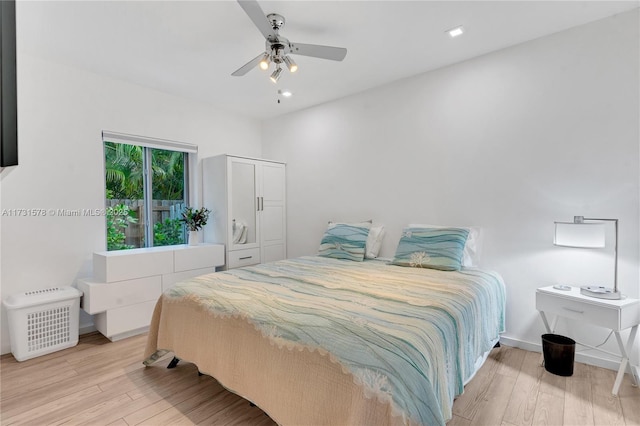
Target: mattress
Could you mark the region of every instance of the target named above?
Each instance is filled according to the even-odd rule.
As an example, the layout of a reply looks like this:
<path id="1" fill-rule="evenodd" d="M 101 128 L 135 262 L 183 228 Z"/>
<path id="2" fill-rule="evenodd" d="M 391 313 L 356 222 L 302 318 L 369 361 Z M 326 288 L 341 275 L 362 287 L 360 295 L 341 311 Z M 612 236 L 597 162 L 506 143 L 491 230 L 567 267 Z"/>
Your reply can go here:
<path id="1" fill-rule="evenodd" d="M 156 305 L 145 355 L 147 366 L 170 350 L 179 358 L 196 363 L 201 372 L 212 375 L 224 386 L 258 405 L 280 424 L 374 424 L 443 425 L 451 418 L 453 399 L 463 392 L 465 384 L 478 370 L 477 360 L 489 351 L 504 329 L 505 288 L 499 273 L 473 268 L 453 272 L 395 266 L 383 261 L 356 262 L 309 256 L 201 276 L 178 284 L 163 294 Z"/>

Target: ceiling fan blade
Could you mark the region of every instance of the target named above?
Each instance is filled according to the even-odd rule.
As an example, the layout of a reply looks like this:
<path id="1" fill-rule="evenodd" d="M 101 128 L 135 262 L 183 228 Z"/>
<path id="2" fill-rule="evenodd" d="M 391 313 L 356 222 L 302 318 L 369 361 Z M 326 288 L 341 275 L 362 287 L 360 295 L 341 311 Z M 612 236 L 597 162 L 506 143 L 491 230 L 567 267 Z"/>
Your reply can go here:
<path id="1" fill-rule="evenodd" d="M 264 55 L 264 52 L 263 52 L 253 59 L 231 74 L 233 76 L 242 76 L 249 72 L 252 69 L 258 65 Z"/>
<path id="2" fill-rule="evenodd" d="M 290 43 L 290 53 L 295 54 L 337 61 L 342 61 L 345 57 L 347 53 L 347 49 L 338 47 L 297 43 Z"/>
<path id="3" fill-rule="evenodd" d="M 237 0 L 239 4 L 255 25 L 260 31 L 266 39 L 273 39 L 277 37 L 271 25 L 261 7 L 256 0 Z"/>

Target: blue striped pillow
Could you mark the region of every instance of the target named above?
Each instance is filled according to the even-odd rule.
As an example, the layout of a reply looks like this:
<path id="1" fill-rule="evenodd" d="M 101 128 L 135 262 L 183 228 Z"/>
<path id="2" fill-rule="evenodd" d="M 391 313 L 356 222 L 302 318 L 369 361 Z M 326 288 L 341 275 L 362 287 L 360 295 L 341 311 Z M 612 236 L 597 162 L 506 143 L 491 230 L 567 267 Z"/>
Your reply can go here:
<path id="1" fill-rule="evenodd" d="M 451 271 L 461 270 L 461 265 L 464 247 L 469 233 L 469 229 L 457 228 L 404 228 L 392 264 L 402 266 L 419 267 Z"/>
<path id="2" fill-rule="evenodd" d="M 364 261 L 366 242 L 369 232 L 370 224 L 366 223 L 356 224 L 330 224 L 322 239 L 318 255 L 319 256 L 356 261 Z"/>

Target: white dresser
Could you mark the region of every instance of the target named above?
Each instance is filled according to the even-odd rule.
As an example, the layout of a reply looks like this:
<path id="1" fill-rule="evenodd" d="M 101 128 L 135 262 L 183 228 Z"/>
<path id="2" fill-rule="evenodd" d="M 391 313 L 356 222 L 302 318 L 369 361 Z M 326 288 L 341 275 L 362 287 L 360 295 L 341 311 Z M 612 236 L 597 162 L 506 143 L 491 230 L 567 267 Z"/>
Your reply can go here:
<path id="1" fill-rule="evenodd" d="M 162 292 L 170 288 L 177 282 L 193 277 L 213 272 L 225 263 L 224 246 L 216 244 L 202 244 L 195 246 L 182 245 L 114 251 L 96 252 L 93 256 L 94 277 L 78 280 L 77 286 L 83 293 L 81 308 L 94 316 L 95 328 L 112 341 L 147 332 L 155 305 Z"/>

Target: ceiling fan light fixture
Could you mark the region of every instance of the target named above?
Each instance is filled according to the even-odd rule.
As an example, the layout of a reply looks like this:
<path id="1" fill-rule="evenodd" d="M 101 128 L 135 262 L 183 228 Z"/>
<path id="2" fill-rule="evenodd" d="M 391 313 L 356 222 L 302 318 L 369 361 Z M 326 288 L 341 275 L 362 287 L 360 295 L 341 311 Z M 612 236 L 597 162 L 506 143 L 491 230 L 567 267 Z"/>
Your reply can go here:
<path id="1" fill-rule="evenodd" d="M 284 61 L 288 68 L 291 73 L 293 73 L 297 71 L 298 70 L 298 66 L 290 56 L 285 56 L 284 59 Z"/>
<path id="2" fill-rule="evenodd" d="M 282 73 L 282 68 L 278 66 L 275 71 L 271 74 L 270 78 L 273 83 L 277 83 Z"/>
<path id="3" fill-rule="evenodd" d="M 268 53 L 265 53 L 262 58 L 259 64 L 260 69 L 265 70 L 266 70 L 269 68 L 270 62 L 270 58 Z"/>

